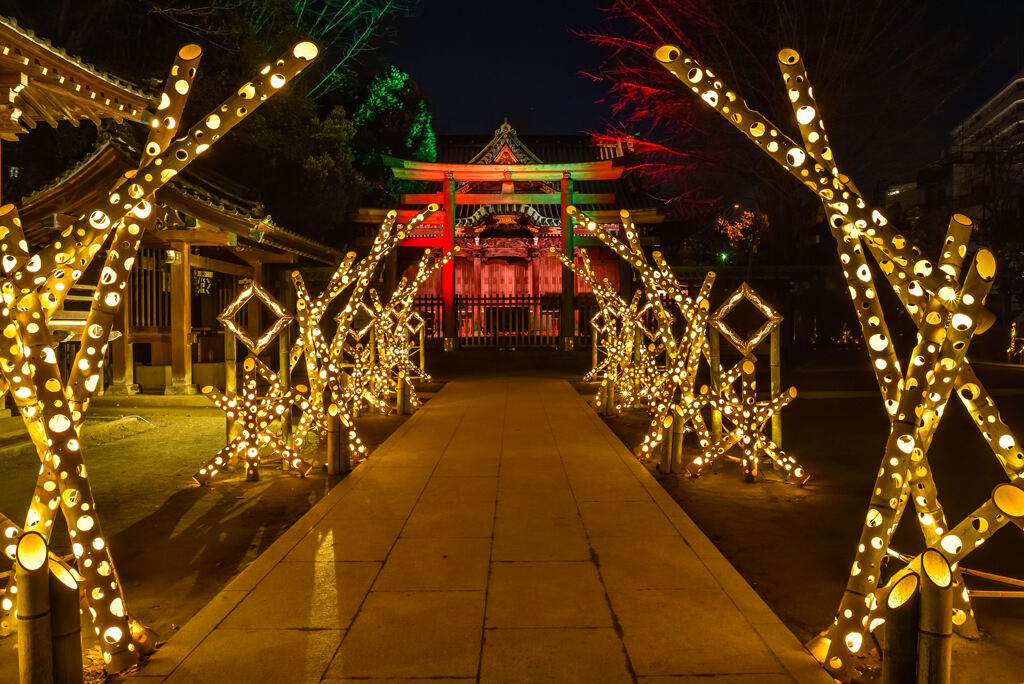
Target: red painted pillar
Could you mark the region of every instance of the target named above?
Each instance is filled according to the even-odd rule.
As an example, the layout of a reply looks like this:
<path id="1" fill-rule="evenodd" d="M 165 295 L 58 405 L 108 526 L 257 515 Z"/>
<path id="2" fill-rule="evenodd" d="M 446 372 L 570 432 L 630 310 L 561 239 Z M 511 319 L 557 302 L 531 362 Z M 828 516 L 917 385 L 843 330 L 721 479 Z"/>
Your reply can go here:
<path id="1" fill-rule="evenodd" d="M 443 322 L 444 351 L 456 351 L 458 346 L 457 329 L 457 314 L 455 306 L 455 260 L 451 258 L 443 268 L 442 277 Z M 446 251 L 452 250 L 454 246 L 455 222 L 455 183 L 453 172 L 448 171 L 445 176 L 443 188 L 444 218 L 442 238 L 442 248 Z"/>
<path id="2" fill-rule="evenodd" d="M 560 346 L 563 351 L 570 351 L 574 349 L 575 333 L 575 306 L 574 273 L 568 268 L 562 265 L 561 274 L 560 326 Z M 570 260 L 574 259 L 573 232 L 573 225 L 566 209 L 573 203 L 573 188 L 570 172 L 565 171 L 560 183 L 561 195 L 561 218 L 562 246 L 563 254 Z"/>

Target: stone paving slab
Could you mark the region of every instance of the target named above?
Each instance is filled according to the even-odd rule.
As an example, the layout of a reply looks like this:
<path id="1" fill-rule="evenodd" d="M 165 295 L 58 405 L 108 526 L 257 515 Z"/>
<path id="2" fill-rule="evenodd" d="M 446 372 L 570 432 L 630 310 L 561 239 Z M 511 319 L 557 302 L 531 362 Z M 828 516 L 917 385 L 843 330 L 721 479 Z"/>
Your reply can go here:
<path id="1" fill-rule="evenodd" d="M 452 381 L 249 566 L 160 649 L 138 675 L 141 680 L 173 682 L 397 682 L 416 681 L 608 683 L 716 682 L 728 684 L 832 681 L 784 625 L 566 381 L 517 377 Z"/>

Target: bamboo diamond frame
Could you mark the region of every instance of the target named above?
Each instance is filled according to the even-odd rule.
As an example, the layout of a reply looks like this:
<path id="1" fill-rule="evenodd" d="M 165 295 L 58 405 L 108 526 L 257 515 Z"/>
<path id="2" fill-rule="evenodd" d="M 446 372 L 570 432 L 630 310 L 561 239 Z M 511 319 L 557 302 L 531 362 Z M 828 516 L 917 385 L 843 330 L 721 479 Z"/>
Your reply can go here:
<path id="1" fill-rule="evenodd" d="M 124 175 L 105 197 L 99 198 L 51 244 L 29 257 L 17 212 L 12 206 L 0 210 L 0 241 L 3 245 L 0 326 L 5 342 L 0 347 L 0 372 L 20 411 L 42 464 L 23 529 L 4 519 L 5 553 L 22 532 L 39 532 L 49 540 L 58 509 L 65 517 L 95 632 L 100 636 L 106 669 L 117 672 L 137 662 L 140 648 L 152 649 L 153 635 L 129 615 L 111 553 L 103 535 L 83 457 L 79 435 L 89 401 L 97 388 L 111 328 L 152 210 L 146 199 L 306 67 L 318 55 L 315 44 L 304 42 L 297 44 L 180 137 L 174 138 L 202 50 L 197 45 L 184 46 L 175 58 L 138 170 Z M 66 382 L 62 379 L 47 321 L 109 239 L 110 243 L 82 337 L 82 344 Z M 9 611 L 13 585 L 9 584 L 3 607 Z"/>
<path id="2" fill-rule="evenodd" d="M 880 588 L 881 564 L 909 499 L 913 502 L 926 545 L 942 554 L 955 570 L 954 623 L 967 630 L 974 630 L 973 612 L 957 563 L 1009 522 L 1024 528 L 1024 453 L 965 357 L 971 337 L 989 326 L 993 316 L 982 307 L 995 273 L 995 260 L 987 250 L 979 250 L 961 285 L 959 281 L 970 233 L 970 219 L 958 214 L 952 216 L 938 263 L 933 264 L 922 251 L 892 229 L 884 215 L 866 202 L 850 179 L 838 171 L 800 55 L 792 49 L 779 52 L 779 65 L 804 145 L 797 144 L 748 105 L 715 74 L 674 45 L 657 48 L 654 58 L 821 199 L 833 236 L 891 426 L 890 434 L 851 573 L 835 621 L 824 636 L 812 642 L 812 649 L 833 676 L 848 681 L 853 675 L 854 659 L 865 644 L 865 635 L 884 623 L 883 606 L 892 587 L 908 573 L 920 570 L 921 556 L 916 556 Z M 996 485 L 987 501 L 955 526 L 947 525 L 928 464 L 927 452 L 950 394 L 955 390 L 1011 482 Z M 920 332 L 906 375 L 900 370 L 864 250 L 870 253 Z"/>
<path id="3" fill-rule="evenodd" d="M 293 316 L 287 314 L 281 304 L 261 285 L 255 281 L 250 281 L 249 285 L 239 292 L 235 299 L 217 316 L 217 320 L 232 334 L 238 339 L 254 354 L 260 354 L 281 331 L 291 323 Z M 258 338 L 254 338 L 249 331 L 235 320 L 236 315 L 254 297 L 265 305 L 275 317 L 274 322 Z"/>
<path id="4" fill-rule="evenodd" d="M 738 350 L 745 357 L 751 355 L 752 351 L 780 324 L 783 319 L 768 303 L 744 281 L 710 317 L 710 324 Z M 731 328 L 724 320 L 735 308 L 744 299 L 765 316 L 765 322 L 745 339 Z"/>

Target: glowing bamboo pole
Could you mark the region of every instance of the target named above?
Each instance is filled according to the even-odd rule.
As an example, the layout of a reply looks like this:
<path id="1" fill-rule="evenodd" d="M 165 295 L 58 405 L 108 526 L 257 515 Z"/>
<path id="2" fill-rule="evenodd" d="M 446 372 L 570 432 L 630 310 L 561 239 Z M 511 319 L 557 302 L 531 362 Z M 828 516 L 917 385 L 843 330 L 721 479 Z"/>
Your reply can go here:
<path id="1" fill-rule="evenodd" d="M 862 645 L 864 632 L 861 620 L 868 615 L 867 599 L 872 596 L 878 585 L 882 558 L 889 546 L 900 504 L 900 496 L 910 468 L 914 467 L 924 453 L 918 432 L 921 408 L 928 392 L 937 391 L 931 371 L 940 361 L 956 366 L 957 361 L 941 354 L 948 344 L 964 354 L 977 322 L 977 314 L 991 285 L 994 274 L 994 260 L 989 252 L 983 250 L 978 253 L 958 299 L 960 310 L 953 316 L 946 315 L 936 296 L 932 298 L 919 333 L 920 341 L 914 351 L 902 394 L 871 500 L 866 524 L 863 529 L 853 570 L 841 603 L 836 623 L 831 632 L 842 637 L 847 650 L 855 654 Z M 834 637 L 829 650 L 829 665 L 838 671 L 844 657 L 838 654 L 840 646 Z"/>
<path id="2" fill-rule="evenodd" d="M 885 628 L 882 661 L 882 684 L 902 684 L 915 681 L 917 668 L 917 651 L 920 597 L 919 586 L 919 576 L 915 573 L 909 573 L 893 586 L 886 599 Z"/>
<path id="3" fill-rule="evenodd" d="M 22 684 L 45 684 L 53 681 L 53 658 L 52 649 L 48 569 L 47 564 L 48 554 L 45 537 L 35 532 L 27 532 L 18 539 L 13 572 L 18 587 L 17 600 L 19 680 Z"/>
<path id="4" fill-rule="evenodd" d="M 889 257 L 911 267 L 928 290 L 937 293 L 948 287 L 956 287 L 956 281 L 935 270 L 932 263 L 911 247 L 903 237 L 894 233 L 881 213 L 869 207 L 854 189 L 822 168 L 815 168 L 808 161 L 808 153 L 757 112 L 753 110 L 717 76 L 675 45 L 665 45 L 655 50 L 655 59 L 684 83 L 708 105 L 717 111 L 781 166 L 819 196 L 832 211 L 829 220 L 835 225 L 852 224 Z"/>
<path id="5" fill-rule="evenodd" d="M 920 581 L 920 616 L 917 649 L 918 653 L 916 679 L 919 684 L 949 684 L 950 678 L 952 647 L 952 632 L 953 586 L 951 565 L 942 554 L 934 549 L 928 549 L 922 554 Z"/>
<path id="6" fill-rule="evenodd" d="M 0 313 L 0 321 L 12 339 L 21 338 L 20 350 L 0 355 L 6 377 L 20 385 L 14 395 L 33 432 L 41 422 L 45 442 L 36 441 L 45 470 L 57 486 L 49 490 L 60 495 L 59 504 L 70 526 L 74 550 L 87 586 L 96 630 L 105 642 L 104 659 L 112 669 L 120 669 L 137 657 L 116 573 L 93 510 L 92 495 L 79 452 L 78 433 L 85 402 L 98 382 L 95 363 L 100 359 L 131 261 L 126 256 L 140 227 L 130 216 L 149 211 L 145 198 L 210 145 L 221 133 L 210 135 L 210 143 L 196 143 L 209 128 L 230 129 L 258 103 L 248 108 L 240 107 L 213 126 L 210 119 L 192 129 L 193 137 L 179 139 L 132 177 L 124 190 L 126 198 L 116 191 L 99 201 L 53 243 L 16 270 L 4 289 L 5 310 Z M 46 331 L 44 301 L 51 306 L 60 299 L 53 295 L 77 280 L 115 225 L 122 225 L 126 236 L 113 245 L 86 327 L 86 340 L 67 389 L 61 380 L 51 342 Z M 303 68 L 316 53 L 312 44 L 301 44 L 277 63 L 281 72 L 245 86 L 247 100 L 262 92 L 262 99 Z M 29 515 L 47 522 L 54 508 L 39 505 L 39 497 L 34 497 L 35 510 Z M 81 402 L 66 409 L 67 393 L 76 393 Z M 24 365 L 32 370 L 31 382 L 16 372 Z M 25 364 L 12 363 L 17 355 L 25 358 Z"/>
<path id="7" fill-rule="evenodd" d="M 82 684 L 84 679 L 82 651 L 80 602 L 78 581 L 72 572 L 51 561 L 48 565 L 49 594 L 51 607 L 51 637 L 54 679 L 55 684 Z"/>

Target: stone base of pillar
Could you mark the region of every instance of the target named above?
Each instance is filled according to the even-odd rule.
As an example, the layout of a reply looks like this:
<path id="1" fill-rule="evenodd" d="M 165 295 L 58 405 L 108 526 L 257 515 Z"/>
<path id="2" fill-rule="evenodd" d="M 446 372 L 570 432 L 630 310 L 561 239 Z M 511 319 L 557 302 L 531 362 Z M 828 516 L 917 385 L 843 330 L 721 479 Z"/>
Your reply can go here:
<path id="1" fill-rule="evenodd" d="M 178 383 L 173 382 L 165 387 L 164 394 L 167 395 L 194 395 L 199 393 L 198 387 L 194 384 L 178 382 Z"/>
<path id="2" fill-rule="evenodd" d="M 559 346 L 560 350 L 566 352 L 570 352 L 575 350 L 575 341 L 576 341 L 574 337 L 561 337 Z"/>
<path id="3" fill-rule="evenodd" d="M 447 337 L 443 339 L 443 350 L 446 352 L 453 352 L 458 351 L 458 347 L 459 347 L 457 338 L 451 338 Z"/>
<path id="4" fill-rule="evenodd" d="M 137 384 L 120 383 L 116 384 L 112 384 L 106 387 L 105 394 L 122 396 L 129 395 L 134 395 L 140 393 L 140 386 Z"/>

